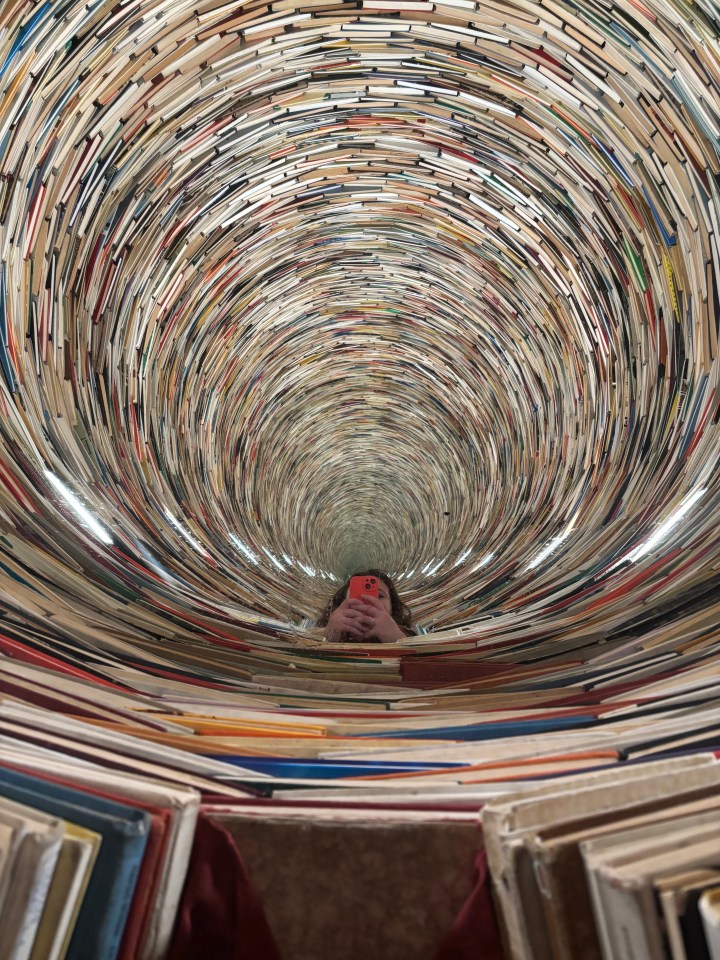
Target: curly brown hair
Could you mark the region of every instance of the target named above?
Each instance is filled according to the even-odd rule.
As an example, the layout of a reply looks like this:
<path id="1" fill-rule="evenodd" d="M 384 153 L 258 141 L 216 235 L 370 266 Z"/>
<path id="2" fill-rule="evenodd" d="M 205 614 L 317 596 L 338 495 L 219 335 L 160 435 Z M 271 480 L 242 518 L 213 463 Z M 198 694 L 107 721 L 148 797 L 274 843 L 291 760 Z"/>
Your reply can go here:
<path id="1" fill-rule="evenodd" d="M 392 579 L 384 572 L 377 569 L 367 569 L 355 572 L 354 576 L 361 576 L 372 575 L 381 580 L 387 587 L 391 603 L 391 615 L 395 622 L 404 630 L 412 634 L 416 633 L 412 622 L 412 615 L 410 610 L 400 597 Z M 331 597 L 317 622 L 318 627 L 327 625 L 330 615 L 346 598 L 351 578 L 349 577 L 345 582 Z"/>

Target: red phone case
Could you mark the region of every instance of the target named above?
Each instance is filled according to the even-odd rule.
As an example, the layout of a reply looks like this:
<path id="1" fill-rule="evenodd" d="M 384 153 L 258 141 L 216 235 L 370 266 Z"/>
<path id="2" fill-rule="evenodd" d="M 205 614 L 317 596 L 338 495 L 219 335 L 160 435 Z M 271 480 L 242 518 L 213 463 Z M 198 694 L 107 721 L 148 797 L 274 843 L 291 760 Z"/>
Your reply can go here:
<path id="1" fill-rule="evenodd" d="M 379 593 L 379 581 L 377 577 L 370 575 L 353 576 L 350 580 L 348 598 L 361 599 L 364 594 L 369 594 L 378 599 Z"/>

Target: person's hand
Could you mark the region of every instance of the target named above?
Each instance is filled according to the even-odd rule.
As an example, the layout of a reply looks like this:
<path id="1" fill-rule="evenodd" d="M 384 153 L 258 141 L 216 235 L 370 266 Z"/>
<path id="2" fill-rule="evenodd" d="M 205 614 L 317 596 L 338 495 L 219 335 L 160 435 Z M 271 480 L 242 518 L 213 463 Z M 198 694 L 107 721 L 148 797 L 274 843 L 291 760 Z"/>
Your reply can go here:
<path id="1" fill-rule="evenodd" d="M 374 611 L 368 611 L 364 603 L 356 599 L 347 598 L 330 614 L 326 628 L 326 636 L 329 641 L 339 642 L 344 634 L 349 634 L 359 639 L 363 638 L 373 624 Z"/>
<path id="2" fill-rule="evenodd" d="M 400 626 L 395 621 L 380 600 L 365 593 L 361 599 L 363 615 L 370 620 L 370 625 L 362 635 L 362 639 L 376 638 L 380 643 L 392 643 L 404 638 L 406 635 Z"/>

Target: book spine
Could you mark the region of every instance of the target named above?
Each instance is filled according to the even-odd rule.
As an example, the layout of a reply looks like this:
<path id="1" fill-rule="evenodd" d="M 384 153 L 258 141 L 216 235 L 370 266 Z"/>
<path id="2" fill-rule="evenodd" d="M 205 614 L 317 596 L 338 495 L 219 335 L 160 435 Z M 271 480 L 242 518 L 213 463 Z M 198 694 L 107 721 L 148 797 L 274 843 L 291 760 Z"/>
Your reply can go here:
<path id="1" fill-rule="evenodd" d="M 13 960 L 29 960 L 46 900 L 61 848 L 61 839 L 59 835 L 54 842 L 48 846 L 44 843 L 45 848 L 39 855 L 31 887 L 27 894 L 25 904 L 25 910 L 11 956 Z"/>

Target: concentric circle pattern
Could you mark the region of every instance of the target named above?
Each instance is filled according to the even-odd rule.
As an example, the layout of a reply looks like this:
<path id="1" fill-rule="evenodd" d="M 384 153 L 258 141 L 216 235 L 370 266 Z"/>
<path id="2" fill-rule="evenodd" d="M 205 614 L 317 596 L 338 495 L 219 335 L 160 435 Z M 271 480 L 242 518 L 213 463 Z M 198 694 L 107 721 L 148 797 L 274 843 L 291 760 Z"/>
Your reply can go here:
<path id="1" fill-rule="evenodd" d="M 500 628 L 550 637 L 573 631 L 589 637 L 674 607 L 712 581 L 718 561 L 718 280 L 720 276 L 720 14 L 714 0 L 555 0 L 506 2 L 377 0 L 240 3 L 217 0 L 4 0 L 0 17 L 1 126 L 0 483 L 2 601 L 6 623 L 54 626 L 58 636 L 172 635 L 175 630 L 271 630 L 312 615 L 346 572 L 372 563 L 393 572 L 425 629 L 475 621 L 476 637 Z"/>

